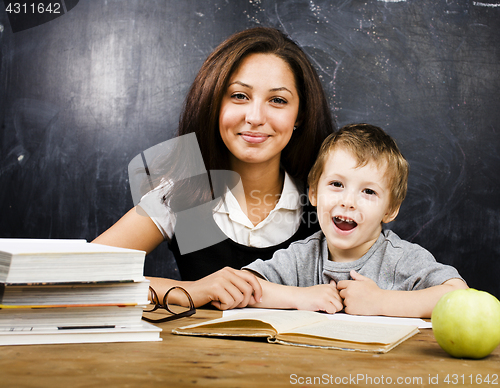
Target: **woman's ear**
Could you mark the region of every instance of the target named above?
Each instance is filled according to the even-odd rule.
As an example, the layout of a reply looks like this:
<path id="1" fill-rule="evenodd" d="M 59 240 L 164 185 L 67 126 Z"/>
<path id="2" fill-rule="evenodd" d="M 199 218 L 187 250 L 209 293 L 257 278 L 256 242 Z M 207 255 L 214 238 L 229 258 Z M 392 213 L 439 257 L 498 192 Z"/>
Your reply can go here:
<path id="1" fill-rule="evenodd" d="M 316 191 L 314 189 L 310 188 L 309 189 L 308 194 L 309 200 L 312 205 L 316 207 L 317 206 L 317 202 Z"/>
<path id="2" fill-rule="evenodd" d="M 300 112 L 294 124 L 294 129 L 299 128 L 301 125 L 303 121 L 301 116 L 303 115 Z"/>

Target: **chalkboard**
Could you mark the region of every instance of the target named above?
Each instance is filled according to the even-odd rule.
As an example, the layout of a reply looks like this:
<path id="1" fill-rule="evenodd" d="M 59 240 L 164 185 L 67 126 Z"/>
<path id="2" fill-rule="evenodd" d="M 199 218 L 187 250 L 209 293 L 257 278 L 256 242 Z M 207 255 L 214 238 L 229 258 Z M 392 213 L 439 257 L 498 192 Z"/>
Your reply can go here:
<path id="1" fill-rule="evenodd" d="M 500 111 L 500 0 L 467 1 L 463 0 L 276 0 L 223 1 L 215 0 L 98 0 L 75 2 L 66 14 L 43 24 L 13 33 L 6 10 L 0 3 L 0 212 L 0 237 L 77 238 L 93 239 L 114 223 L 133 205 L 128 183 L 127 164 L 142 151 L 174 136 L 183 100 L 200 65 L 214 47 L 233 32 L 258 25 L 279 27 L 304 48 L 320 75 L 338 125 L 364 121 L 380 126 L 395 137 L 411 166 L 408 196 L 396 221 L 390 226 L 402 237 L 425 246 L 439 261 L 456 266 L 471 286 L 500 296 Z M 176 266 L 166 247 L 162 246 L 147 258 L 146 275 L 178 277 Z"/>

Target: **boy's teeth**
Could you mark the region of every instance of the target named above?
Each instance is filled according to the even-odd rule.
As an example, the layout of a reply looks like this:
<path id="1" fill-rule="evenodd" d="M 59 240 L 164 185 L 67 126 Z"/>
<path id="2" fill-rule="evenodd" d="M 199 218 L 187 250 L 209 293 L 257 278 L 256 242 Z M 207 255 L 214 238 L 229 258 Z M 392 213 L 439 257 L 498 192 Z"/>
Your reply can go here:
<path id="1" fill-rule="evenodd" d="M 357 224 L 354 220 L 350 219 L 344 219 L 344 217 L 336 216 L 334 218 L 334 222 L 337 226 L 338 228 L 342 230 L 347 231 L 351 230 L 358 226 L 357 225 Z"/>
<path id="2" fill-rule="evenodd" d="M 351 223 L 355 222 L 354 221 L 350 219 L 344 219 L 343 217 L 339 217 L 337 216 L 336 218 L 341 221 Z"/>

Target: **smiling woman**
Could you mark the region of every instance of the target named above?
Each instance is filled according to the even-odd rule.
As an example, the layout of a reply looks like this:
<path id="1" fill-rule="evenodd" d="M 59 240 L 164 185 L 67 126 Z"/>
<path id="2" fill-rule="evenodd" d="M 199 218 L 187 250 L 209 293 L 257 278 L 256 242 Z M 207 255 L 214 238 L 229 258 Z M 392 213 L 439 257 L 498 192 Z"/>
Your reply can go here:
<path id="1" fill-rule="evenodd" d="M 152 191 L 133 209 L 93 242 L 145 250 L 149 253 L 165 239 L 174 254 L 183 281 L 159 278 L 150 278 L 152 286 L 160 297 L 172 286 L 182 286 L 189 292 L 196 306 L 210 303 L 221 309 L 245 306 L 260 299 L 261 287 L 255 276 L 239 269 L 258 258 L 267 259 L 277 250 L 286 247 L 292 242 L 307 237 L 319 228 L 312 207 L 302 202 L 307 176 L 322 142 L 335 128 L 319 78 L 306 55 L 293 41 L 276 29 L 258 27 L 235 34 L 219 45 L 203 64 L 188 93 L 179 125 L 179 136 L 195 132 L 207 171 L 226 170 L 237 172 L 241 181 L 242 190 L 230 190 L 231 184 L 223 181 L 221 189 L 212 185 L 201 186 L 197 178 L 176 181 L 171 177 L 188 168 L 184 156 L 180 155 L 165 177 L 165 182 L 176 182 Z M 221 242 L 187 254 L 181 254 L 175 230 L 183 221 L 182 213 L 174 210 L 198 208 L 203 208 L 198 218 L 208 226 L 199 235 L 193 231 L 191 238 L 197 241 L 209 232 L 224 236 Z M 172 292 L 172 303 L 188 304 L 183 294 Z M 225 194 L 221 198 L 216 198 L 218 190 Z"/>

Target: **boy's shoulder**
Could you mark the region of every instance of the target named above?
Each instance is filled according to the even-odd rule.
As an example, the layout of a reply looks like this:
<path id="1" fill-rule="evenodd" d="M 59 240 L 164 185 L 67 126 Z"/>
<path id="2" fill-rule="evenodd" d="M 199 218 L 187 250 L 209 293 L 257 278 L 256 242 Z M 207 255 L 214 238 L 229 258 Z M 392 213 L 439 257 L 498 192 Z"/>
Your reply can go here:
<path id="1" fill-rule="evenodd" d="M 384 238 L 384 243 L 387 244 L 396 249 L 401 249 L 405 251 L 418 252 L 422 252 L 420 253 L 424 254 L 432 255 L 428 250 L 416 243 L 411 242 L 403 239 L 398 236 L 395 232 L 389 229 L 382 230 L 382 234 Z"/>
<path id="2" fill-rule="evenodd" d="M 384 240 L 390 243 L 395 246 L 402 245 L 407 245 L 405 244 L 410 242 L 409 241 L 401 239 L 395 232 L 390 229 L 383 229 L 381 233 L 382 233 Z"/>
<path id="3" fill-rule="evenodd" d="M 324 239 L 325 241 L 325 236 L 321 230 L 319 230 L 311 235 L 304 239 L 295 241 L 291 243 L 291 247 L 293 245 L 300 245 L 317 244 L 321 244 Z"/>
<path id="4" fill-rule="evenodd" d="M 297 252 L 297 251 L 302 252 L 306 250 L 308 251 L 313 250 L 321 250 L 321 248 L 326 241 L 325 237 L 322 231 L 320 230 L 304 239 L 295 241 L 291 243 L 287 249 Z"/>

